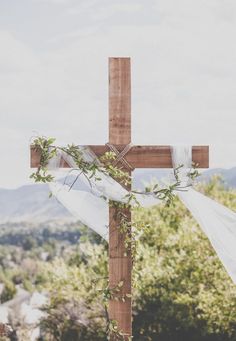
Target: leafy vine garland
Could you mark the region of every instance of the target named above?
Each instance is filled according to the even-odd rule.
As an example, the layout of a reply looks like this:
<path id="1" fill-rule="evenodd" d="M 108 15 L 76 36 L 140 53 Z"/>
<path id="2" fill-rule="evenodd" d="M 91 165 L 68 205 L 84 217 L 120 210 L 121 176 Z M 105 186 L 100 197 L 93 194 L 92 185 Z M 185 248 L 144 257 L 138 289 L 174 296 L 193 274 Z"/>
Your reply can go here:
<path id="1" fill-rule="evenodd" d="M 85 161 L 79 146 L 72 144 L 65 147 L 54 146 L 55 138 L 38 137 L 33 140 L 32 147 L 38 151 L 40 155 L 39 165 L 36 171 L 29 176 L 36 182 L 48 183 L 54 180 L 47 167 L 50 160 L 56 156 L 58 151 L 62 151 L 71 157 L 82 174 L 86 177 L 89 182 L 92 177 L 97 181 L 101 180 L 99 177 L 99 171 L 113 178 L 126 188 L 131 185 L 131 177 L 130 173 L 121 167 L 115 166 L 111 163 L 116 159 L 116 155 L 112 151 L 107 152 L 100 157 L 98 162 L 94 161 L 90 162 Z M 129 191 L 126 203 L 109 200 L 110 207 L 118 208 L 115 212 L 116 216 L 114 217 L 119 223 L 118 227 L 125 237 L 125 242 L 126 254 L 130 251 L 134 263 L 137 250 L 138 235 L 149 227 L 136 223 L 131 225 L 130 219 L 126 213 L 126 209 L 131 209 L 131 203 L 135 202 L 139 206 L 140 206 L 136 198 L 135 194 L 149 194 L 169 205 L 171 204 L 175 196 L 175 191 L 183 191 L 192 184 L 181 186 L 180 169 L 184 166 L 181 165 L 174 169 L 174 182 L 165 188 L 160 188 L 157 183 L 151 186 L 146 187 L 142 192 L 133 190 Z M 105 289 L 101 289 L 104 305 L 107 324 L 107 334 L 108 340 L 115 339 L 128 341 L 132 339 L 123 333 L 118 327 L 116 321 L 109 319 L 107 306 L 110 299 L 120 300 L 125 301 L 127 297 L 131 299 L 131 295 L 118 295 L 124 283 L 121 280 L 114 288 L 110 288 L 109 283 Z M 198 165 L 194 165 L 187 175 L 193 181 L 199 174 L 196 168 Z M 72 188 L 78 178 L 78 175 L 71 186 Z"/>

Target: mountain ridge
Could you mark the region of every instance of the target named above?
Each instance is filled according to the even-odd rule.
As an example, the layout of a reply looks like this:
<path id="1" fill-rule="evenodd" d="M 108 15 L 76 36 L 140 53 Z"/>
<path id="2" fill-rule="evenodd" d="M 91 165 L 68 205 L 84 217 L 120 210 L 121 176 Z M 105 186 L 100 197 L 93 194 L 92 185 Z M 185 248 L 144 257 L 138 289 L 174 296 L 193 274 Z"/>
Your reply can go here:
<path id="1" fill-rule="evenodd" d="M 15 189 L 0 188 L 0 224 L 4 224 L 14 222 L 28 222 L 33 221 L 37 223 L 40 223 L 52 220 L 57 220 L 63 222 L 72 222 L 76 219 L 54 198 L 49 198 L 49 188 L 47 184 L 32 184 L 28 185 L 24 185 Z M 140 189 L 144 188 L 144 183 L 149 183 L 154 179 L 159 181 L 170 173 L 170 170 L 161 169 L 155 170 L 149 169 L 147 170 L 141 169 L 134 172 L 134 176 L 133 187 Z M 229 169 L 210 169 L 203 172 L 198 181 L 209 181 L 210 178 L 216 174 L 221 176 L 227 186 L 234 188 L 236 188 L 236 167 Z"/>

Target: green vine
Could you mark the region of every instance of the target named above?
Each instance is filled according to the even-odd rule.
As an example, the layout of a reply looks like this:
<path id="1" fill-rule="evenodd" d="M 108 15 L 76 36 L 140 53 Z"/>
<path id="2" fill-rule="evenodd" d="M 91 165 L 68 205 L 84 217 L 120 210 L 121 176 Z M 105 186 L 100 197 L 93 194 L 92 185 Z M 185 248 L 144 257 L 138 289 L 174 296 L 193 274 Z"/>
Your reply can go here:
<path id="1" fill-rule="evenodd" d="M 131 185 L 131 177 L 128 171 L 113 165 L 116 155 L 112 152 L 107 152 L 97 160 L 90 162 L 84 160 L 80 147 L 73 144 L 62 147 L 54 146 L 55 139 L 53 138 L 38 137 L 33 142 L 33 146 L 40 154 L 40 158 L 39 165 L 36 171 L 29 176 L 36 182 L 41 182 L 45 183 L 53 181 L 54 177 L 48 172 L 47 166 L 50 160 L 55 157 L 58 151 L 62 151 L 71 157 L 80 171 L 85 175 L 89 183 L 91 178 L 93 178 L 98 181 L 101 180 L 99 176 L 99 171 L 110 176 L 126 187 Z M 174 169 L 174 182 L 164 188 L 155 183 L 154 185 L 146 187 L 142 192 L 133 190 L 128 193 L 126 197 L 126 203 L 123 203 L 109 200 L 109 206 L 119 209 L 115 210 L 114 217 L 119 223 L 120 230 L 125 236 L 125 243 L 126 249 L 130 251 L 134 262 L 137 246 L 137 236 L 148 227 L 135 224 L 131 225 L 129 217 L 127 213 L 133 205 L 140 206 L 135 194 L 144 194 L 153 196 L 169 205 L 171 204 L 175 196 L 175 192 L 186 190 L 187 187 L 191 186 L 191 183 L 199 174 L 196 168 L 198 165 L 194 165 L 187 175 L 190 180 L 190 185 L 181 186 L 180 171 L 183 165 L 181 165 Z M 79 176 L 79 174 L 71 186 L 72 188 Z M 109 198 L 103 196 L 105 200 Z"/>
<path id="2" fill-rule="evenodd" d="M 102 298 L 104 306 L 106 319 L 107 323 L 106 332 L 107 336 L 107 340 L 113 340 L 115 337 L 115 340 L 126 341 L 130 341 L 132 340 L 132 336 L 128 336 L 128 335 L 124 333 L 118 328 L 117 321 L 114 320 L 109 318 L 108 309 L 108 301 L 113 300 L 125 302 L 127 298 L 131 299 L 133 295 L 129 294 L 121 294 L 121 290 L 124 284 L 124 281 L 120 281 L 117 285 L 112 288 L 109 285 L 109 281 L 106 287 L 102 289 L 98 289 L 98 291 L 102 294 Z"/>
<path id="3" fill-rule="evenodd" d="M 122 184 L 126 186 L 131 183 L 131 178 L 129 174 L 125 171 L 118 167 L 112 165 L 112 162 L 115 158 L 115 153 L 111 152 L 107 152 L 99 158 L 100 163 L 95 161 L 91 162 L 84 161 L 82 152 L 79 147 L 73 144 L 62 147 L 54 146 L 55 139 L 53 138 L 37 137 L 33 142 L 32 147 L 39 152 L 40 156 L 39 165 L 36 171 L 30 175 L 30 178 L 34 179 L 35 182 L 42 182 L 44 183 L 51 182 L 55 179 L 49 172 L 47 168 L 48 163 L 52 158 L 56 156 L 57 151 L 63 151 L 72 158 L 76 165 L 86 177 L 89 173 L 89 178 L 95 177 L 94 178 L 99 181 L 100 179 L 96 174 L 98 170 L 116 179 Z"/>
<path id="4" fill-rule="evenodd" d="M 112 152 L 107 152 L 100 157 L 98 161 L 88 162 L 84 160 L 83 155 L 79 147 L 73 144 L 63 147 L 54 146 L 55 138 L 38 137 L 33 142 L 33 146 L 40 154 L 40 158 L 39 165 L 36 171 L 29 176 L 36 182 L 48 183 L 53 181 L 54 177 L 49 172 L 47 166 L 51 159 L 56 156 L 58 151 L 63 151 L 73 159 L 80 172 L 87 176 L 88 182 L 92 178 L 98 181 L 101 180 L 99 176 L 99 172 L 109 175 L 125 187 L 131 186 L 131 175 L 125 170 L 112 164 L 117 156 Z M 125 255 L 131 254 L 132 260 L 134 263 L 137 251 L 138 236 L 149 227 L 138 224 L 130 222 L 130 217 L 128 213 L 133 205 L 140 206 L 135 194 L 142 194 L 151 195 L 169 205 L 171 204 L 175 196 L 175 191 L 182 191 L 187 189 L 191 183 L 199 174 L 196 168 L 199 165 L 194 165 L 187 175 L 191 181 L 189 185 L 181 186 L 180 171 L 183 165 L 174 169 L 174 182 L 169 185 L 165 188 L 161 188 L 158 184 L 146 187 L 142 192 L 133 190 L 129 192 L 126 197 L 126 203 L 109 200 L 109 205 L 114 208 L 114 218 L 119 224 L 118 228 L 125 237 L 124 242 L 126 251 Z M 120 291 L 124 283 L 122 281 L 113 288 L 110 288 L 109 283 L 105 288 L 100 290 L 102 294 L 106 314 L 107 324 L 107 332 L 108 340 L 110 340 L 115 336 L 115 340 L 121 340 L 130 341 L 132 337 L 125 335 L 119 329 L 116 321 L 109 319 L 108 310 L 108 301 L 112 299 L 116 300 L 120 300 L 124 302 L 127 298 L 131 298 L 130 294 L 121 295 Z M 72 187 L 78 178 L 77 176 L 71 187 Z"/>
<path id="5" fill-rule="evenodd" d="M 55 138 L 51 138 L 47 139 L 43 137 L 39 137 L 34 140 L 33 147 L 40 152 L 40 160 L 39 165 L 36 172 L 32 173 L 30 176 L 31 179 L 34 179 L 35 182 L 40 182 L 47 183 L 53 181 L 54 177 L 50 174 L 48 174 L 48 171 L 47 166 L 51 158 L 52 159 L 56 154 L 56 148 L 52 148 L 52 144 L 55 142 Z"/>

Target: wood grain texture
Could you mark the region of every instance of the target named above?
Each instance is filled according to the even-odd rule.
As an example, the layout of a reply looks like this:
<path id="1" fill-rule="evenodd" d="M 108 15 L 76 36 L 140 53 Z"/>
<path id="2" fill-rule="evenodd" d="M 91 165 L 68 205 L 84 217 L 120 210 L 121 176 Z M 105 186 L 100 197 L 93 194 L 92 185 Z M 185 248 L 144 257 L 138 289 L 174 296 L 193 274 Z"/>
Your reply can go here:
<path id="1" fill-rule="evenodd" d="M 135 168 L 172 168 L 171 153 L 170 146 L 153 146 L 133 146 L 126 156 L 126 160 Z M 193 146 L 192 151 L 193 161 L 198 164 L 199 168 L 209 168 L 209 146 Z M 38 166 L 40 159 L 40 152 L 31 146 L 31 158 L 30 156 L 31 163 L 31 167 L 34 168 Z M 103 155 L 103 154 L 110 149 L 105 145 L 90 145 L 89 147 L 94 151 L 97 156 Z M 119 145 L 115 147 L 120 151 L 122 151 L 125 145 Z M 69 167 L 65 162 L 61 163 L 61 167 Z"/>
<path id="2" fill-rule="evenodd" d="M 124 213 L 126 217 L 128 217 L 131 222 L 131 214 L 130 210 L 126 209 L 122 209 L 122 210 L 112 207 L 110 207 L 109 224 L 109 230 L 110 236 L 112 239 L 112 244 L 110 244 L 109 249 L 109 253 L 111 258 L 122 258 L 127 252 L 127 250 L 124 244 L 125 239 L 125 235 L 118 230 L 117 227 L 121 225 L 121 222 L 119 218 L 119 213 Z"/>
<path id="3" fill-rule="evenodd" d="M 131 143 L 131 81 L 130 58 L 109 58 L 109 143 L 116 145 L 121 144 L 125 145 Z M 124 213 L 127 217 L 129 222 L 131 222 L 131 214 L 129 210 L 125 209 L 119 209 L 110 207 L 109 212 L 109 287 L 113 288 L 122 281 L 123 285 L 120 292 L 117 296 L 121 294 L 131 294 L 132 261 L 131 257 L 131 253 L 127 251 L 124 244 L 125 238 L 125 234 L 119 229 L 120 221 L 118 213 Z M 110 300 L 109 305 L 109 315 L 110 319 L 116 320 L 120 330 L 128 336 L 132 336 L 132 303 L 130 297 L 124 301 Z M 113 336 L 111 340 L 116 341 L 116 337 Z"/>
<path id="4" fill-rule="evenodd" d="M 112 144 L 127 144 L 131 142 L 131 81 L 130 58 L 109 58 L 109 142 Z"/>
<path id="5" fill-rule="evenodd" d="M 111 207 L 109 209 L 109 285 L 111 289 L 117 286 L 120 282 L 124 283 L 120 290 L 116 295 L 119 299 L 122 295 L 131 294 L 132 290 L 132 261 L 131 252 L 125 246 L 125 239 L 126 235 L 119 229 L 120 223 L 119 213 L 124 213 L 128 219 L 127 221 L 131 222 L 131 213 L 129 209 L 123 209 Z M 125 302 L 113 299 L 109 301 L 109 318 L 117 321 L 118 326 L 121 331 L 128 336 L 132 336 L 132 302 L 131 298 L 126 298 Z M 112 341 L 117 341 L 116 337 L 112 336 Z"/>
<path id="6" fill-rule="evenodd" d="M 111 300 L 109 304 L 109 313 L 110 319 L 112 319 L 118 321 L 119 325 L 122 329 L 124 331 L 131 331 L 132 329 L 132 318 L 131 314 L 132 310 L 132 303 L 130 298 L 127 298 L 127 300 L 125 306 L 123 302 L 122 302 Z M 112 341 L 118 341 L 113 337 Z M 130 332 L 128 332 L 128 335 L 130 335 Z"/>

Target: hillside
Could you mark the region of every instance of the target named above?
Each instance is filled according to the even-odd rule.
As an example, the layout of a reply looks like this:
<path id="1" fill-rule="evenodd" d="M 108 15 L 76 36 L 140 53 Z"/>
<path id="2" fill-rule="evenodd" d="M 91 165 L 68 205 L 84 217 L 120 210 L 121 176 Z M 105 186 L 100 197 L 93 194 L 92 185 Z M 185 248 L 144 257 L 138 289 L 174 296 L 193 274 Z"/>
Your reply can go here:
<path id="1" fill-rule="evenodd" d="M 13 222 L 29 221 L 37 223 L 54 219 L 72 220 L 71 216 L 63 206 L 54 198 L 49 198 L 49 190 L 47 185 L 27 185 L 11 190 L 7 189 L 0 189 L 0 223 Z"/>
<path id="2" fill-rule="evenodd" d="M 19 222 L 28 221 L 36 223 L 39 223 L 52 220 L 57 220 L 69 222 L 75 220 L 60 203 L 54 198 L 48 198 L 49 190 L 47 185 L 33 185 L 27 185 L 14 189 L 0 189 L 0 224 L 11 222 Z M 170 171 L 164 170 L 147 170 L 141 169 L 134 172 L 133 188 L 142 188 L 144 184 L 149 182 L 153 179 L 159 180 L 166 177 Z M 225 181 L 226 185 L 231 187 L 236 188 L 236 168 L 230 169 L 212 169 L 205 171 L 199 179 L 199 181 L 207 181 L 215 174 L 220 174 Z"/>

